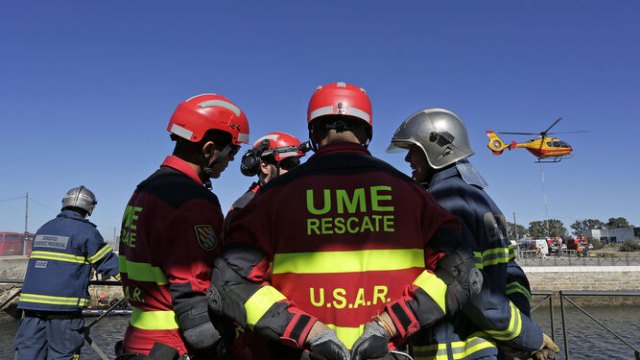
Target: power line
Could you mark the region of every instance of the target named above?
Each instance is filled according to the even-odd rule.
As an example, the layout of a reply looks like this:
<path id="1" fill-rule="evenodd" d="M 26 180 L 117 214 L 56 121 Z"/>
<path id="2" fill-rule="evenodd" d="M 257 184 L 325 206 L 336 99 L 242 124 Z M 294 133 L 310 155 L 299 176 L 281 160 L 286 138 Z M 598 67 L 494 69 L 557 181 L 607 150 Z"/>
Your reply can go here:
<path id="1" fill-rule="evenodd" d="M 4 199 L 0 199 L 0 203 L 8 202 L 13 201 L 24 199 L 25 199 L 25 196 L 18 196 L 20 197 L 8 198 Z"/>
<path id="2" fill-rule="evenodd" d="M 46 205 L 41 202 L 38 201 L 31 197 L 31 201 L 32 201 L 48 210 L 53 211 L 51 212 L 57 213 L 58 211 Z"/>

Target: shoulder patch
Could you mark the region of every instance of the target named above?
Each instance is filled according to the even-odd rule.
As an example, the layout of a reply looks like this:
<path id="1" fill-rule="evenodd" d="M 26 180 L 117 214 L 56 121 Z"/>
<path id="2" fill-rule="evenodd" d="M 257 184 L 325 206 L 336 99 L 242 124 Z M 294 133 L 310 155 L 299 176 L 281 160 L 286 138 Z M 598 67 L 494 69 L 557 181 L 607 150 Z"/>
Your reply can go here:
<path id="1" fill-rule="evenodd" d="M 217 239 L 216 235 L 212 225 L 195 225 L 194 230 L 198 244 L 206 251 L 210 251 L 214 250 L 217 244 Z"/>

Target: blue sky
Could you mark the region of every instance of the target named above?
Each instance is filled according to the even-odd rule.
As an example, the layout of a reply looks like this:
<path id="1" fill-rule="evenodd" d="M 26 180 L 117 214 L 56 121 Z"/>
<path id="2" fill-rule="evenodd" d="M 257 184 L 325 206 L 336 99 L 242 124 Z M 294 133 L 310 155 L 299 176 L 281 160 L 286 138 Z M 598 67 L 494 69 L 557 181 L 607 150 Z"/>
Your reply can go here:
<path id="1" fill-rule="evenodd" d="M 3 146 L 0 155 L 0 231 L 24 231 L 25 193 L 30 193 L 28 230 L 33 231 L 58 212 L 62 195 L 70 188 L 82 184 L 95 191 L 99 202 L 92 219 L 108 241 L 118 229 L 124 207 L 136 184 L 153 172 L 173 148 L 165 127 L 178 102 L 198 93 L 217 92 L 237 103 L 249 117 L 252 141 L 270 131 L 286 131 L 306 140 L 306 105 L 317 85 L 338 81 L 352 82 L 368 90 L 374 106 L 374 138 L 369 150 L 407 173 L 409 168 L 402 155 L 383 153 L 396 127 L 412 113 L 426 107 L 445 107 L 457 113 L 466 122 L 475 154 L 471 159 L 490 184 L 488 191 L 509 219 L 524 225 L 546 217 L 540 166 L 526 150 L 510 151 L 497 158 L 486 147 L 486 130 L 530 132 L 542 131 L 558 117 L 564 117 L 554 131 L 589 130 L 561 137 L 575 148 L 574 158 L 543 166 L 549 218 L 561 219 L 567 228 L 577 219 L 623 217 L 640 226 L 638 148 L 640 77 L 640 3 L 635 1 L 408 1 L 384 2 L 362 1 L 137 1 L 5 1 L 0 4 L 0 116 Z M 238 158 L 213 185 L 225 211 L 253 180 L 240 174 Z"/>

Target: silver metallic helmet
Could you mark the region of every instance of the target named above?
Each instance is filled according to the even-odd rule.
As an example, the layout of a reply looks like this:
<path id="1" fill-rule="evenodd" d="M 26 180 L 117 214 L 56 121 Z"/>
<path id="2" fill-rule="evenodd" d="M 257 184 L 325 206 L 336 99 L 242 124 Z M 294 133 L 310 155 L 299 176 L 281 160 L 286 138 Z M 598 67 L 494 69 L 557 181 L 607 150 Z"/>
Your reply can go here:
<path id="1" fill-rule="evenodd" d="M 65 194 L 62 200 L 62 209 L 73 207 L 82 209 L 86 211 L 88 215 L 91 215 L 97 203 L 97 200 L 94 194 L 90 190 L 83 186 L 79 186 L 71 189 Z"/>
<path id="2" fill-rule="evenodd" d="M 473 155 L 468 139 L 466 128 L 460 118 L 450 110 L 436 108 L 422 110 L 413 114 L 403 122 L 395 132 L 386 151 L 393 152 L 408 148 L 412 145 L 417 145 L 423 150 L 431 167 L 435 169 L 439 169 Z"/>

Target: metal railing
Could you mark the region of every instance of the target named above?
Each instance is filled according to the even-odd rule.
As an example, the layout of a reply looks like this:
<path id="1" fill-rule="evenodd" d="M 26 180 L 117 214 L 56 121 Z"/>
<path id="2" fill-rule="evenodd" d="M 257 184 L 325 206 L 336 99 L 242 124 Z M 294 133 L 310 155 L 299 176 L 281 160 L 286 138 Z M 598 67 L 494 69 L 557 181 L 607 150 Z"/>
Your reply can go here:
<path id="1" fill-rule="evenodd" d="M 640 360 L 640 349 L 627 341 L 601 321 L 573 301 L 570 297 L 602 297 L 606 296 L 631 297 L 640 297 L 640 292 L 622 292 L 600 291 L 569 291 L 561 290 L 557 292 L 560 302 L 561 322 L 565 359 L 570 360 L 569 347 L 570 349 L 569 339 L 567 332 L 569 325 L 566 318 L 565 307 L 565 302 L 568 302 L 629 348 L 633 352 L 635 359 Z M 531 303 L 531 314 L 548 302 L 549 316 L 551 327 L 550 335 L 552 339 L 556 340 L 555 331 L 555 320 L 554 299 L 556 292 L 550 291 L 532 291 L 532 295 L 544 297 L 536 303 Z M 106 316 L 113 310 L 123 303 L 124 299 L 112 304 L 101 316 L 85 327 L 90 328 Z M 87 336 L 86 343 L 103 359 L 108 359 L 103 351 Z M 121 283 L 117 281 L 94 281 L 90 281 L 90 285 L 121 286 Z M 0 279 L 0 284 L 22 284 L 23 280 L 8 280 Z M 18 292 L 0 304 L 0 309 L 2 309 L 20 293 Z"/>
<path id="2" fill-rule="evenodd" d="M 565 310 L 565 301 L 571 304 L 577 309 L 596 323 L 610 334 L 629 348 L 633 353 L 636 360 L 640 360 L 640 349 L 627 341 L 605 324 L 568 297 L 609 297 L 613 296 L 624 297 L 640 297 L 640 292 L 621 292 L 599 291 L 566 291 L 562 290 L 558 292 L 560 304 L 561 316 L 561 323 L 563 338 L 565 360 L 570 360 L 569 345 L 569 338 L 567 334 L 568 326 Z M 554 310 L 554 292 L 550 291 L 532 291 L 532 295 L 543 296 L 545 297 L 534 306 L 532 303 L 531 314 L 540 307 L 547 301 L 549 302 L 549 307 L 551 330 L 551 338 L 555 340 L 555 335 L 554 331 L 555 327 Z"/>

